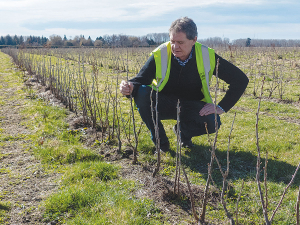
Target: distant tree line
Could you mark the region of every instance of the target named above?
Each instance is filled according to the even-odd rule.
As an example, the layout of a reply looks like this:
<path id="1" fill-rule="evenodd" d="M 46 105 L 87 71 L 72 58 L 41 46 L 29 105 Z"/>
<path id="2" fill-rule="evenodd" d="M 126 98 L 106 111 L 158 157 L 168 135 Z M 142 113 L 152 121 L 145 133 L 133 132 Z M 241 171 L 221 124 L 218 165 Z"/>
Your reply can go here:
<path id="1" fill-rule="evenodd" d="M 28 36 L 12 36 L 8 35 L 0 37 L 0 46 L 8 46 L 31 47 L 36 47 L 40 46 L 49 47 L 79 47 L 83 46 L 90 47 L 133 47 L 158 45 L 169 40 L 169 36 L 168 33 L 152 33 L 141 37 L 132 36 L 120 34 L 118 35 L 106 35 L 97 37 L 96 40 L 92 40 L 91 37 L 85 38 L 84 35 L 77 36 L 68 39 L 65 34 L 64 37 L 57 35 L 52 35 L 48 38 L 44 37 Z"/>
<path id="2" fill-rule="evenodd" d="M 233 40 L 231 44 L 237 46 L 256 47 L 300 47 L 300 40 L 294 39 L 271 39 L 252 39 L 248 38 L 246 39 L 239 39 Z"/>
<path id="3" fill-rule="evenodd" d="M 80 47 L 84 46 L 89 47 L 135 47 L 156 46 L 169 40 L 169 33 L 151 33 L 140 37 L 121 34 L 115 35 L 117 34 L 100 36 L 93 40 L 92 41 L 91 37 L 86 38 L 82 35 L 67 39 L 66 35 L 62 37 L 58 35 L 51 35 L 49 38 L 36 36 L 12 36 L 8 35 L 0 37 L 0 46 L 8 46 L 31 47 L 36 47 L 40 46 L 49 47 Z M 230 45 L 238 46 L 243 47 L 296 47 L 300 46 L 300 40 L 272 39 L 237 39 L 232 41 L 228 38 L 212 37 L 205 39 L 198 39 L 199 42 L 203 44 L 213 48 L 220 47 L 226 47 Z"/>
<path id="4" fill-rule="evenodd" d="M 221 47 L 228 47 L 226 46 L 231 45 L 230 40 L 229 38 L 212 37 L 205 39 L 198 39 L 198 43 L 199 42 L 203 44 L 212 48 Z"/>
<path id="5" fill-rule="evenodd" d="M 246 47 L 300 47 L 300 39 L 298 40 L 277 39 L 254 39 L 248 38 L 242 39 L 238 39 L 232 40 L 230 43 L 230 39 L 226 38 L 214 37 L 212 38 L 202 39 L 198 39 L 199 42 L 205 45 L 213 48 L 218 47 L 225 47 L 231 45 L 231 46 Z"/>
<path id="6" fill-rule="evenodd" d="M 22 35 L 20 36 L 14 35 L 16 36 L 5 35 L 7 36 L 1 36 L 0 39 L 0 45 L 19 46 L 41 46 L 45 45 L 48 41 L 48 38 L 41 36 L 43 37 L 35 36 L 29 36 L 23 37 Z"/>
<path id="7" fill-rule="evenodd" d="M 117 35 L 116 34 L 110 35 L 99 36 L 93 41 L 90 36 L 86 39 L 83 35 L 76 36 L 72 39 L 67 39 L 65 35 L 63 39 L 57 35 L 53 35 L 49 37 L 48 44 L 52 46 L 83 46 L 106 47 L 136 47 L 145 46 L 158 45 L 169 40 L 169 36 L 168 33 L 151 33 L 140 37 L 121 34 Z"/>

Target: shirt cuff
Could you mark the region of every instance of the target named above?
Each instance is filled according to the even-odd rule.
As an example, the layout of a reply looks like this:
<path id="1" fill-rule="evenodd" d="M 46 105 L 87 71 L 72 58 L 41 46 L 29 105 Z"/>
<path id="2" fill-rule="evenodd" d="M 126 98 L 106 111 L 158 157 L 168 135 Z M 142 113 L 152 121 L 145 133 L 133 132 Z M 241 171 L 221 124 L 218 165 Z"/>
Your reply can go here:
<path id="1" fill-rule="evenodd" d="M 224 113 L 225 111 L 221 106 L 217 105 Z"/>

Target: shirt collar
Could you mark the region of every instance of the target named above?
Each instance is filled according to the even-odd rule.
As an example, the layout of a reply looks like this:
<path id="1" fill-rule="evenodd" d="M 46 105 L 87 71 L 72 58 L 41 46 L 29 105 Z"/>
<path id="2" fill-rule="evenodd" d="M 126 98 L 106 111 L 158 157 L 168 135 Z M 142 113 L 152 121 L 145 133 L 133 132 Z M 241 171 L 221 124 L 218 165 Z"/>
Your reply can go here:
<path id="1" fill-rule="evenodd" d="M 174 57 L 178 62 L 181 66 L 185 66 L 187 63 L 192 57 L 193 52 L 194 48 L 195 47 L 193 47 L 190 53 L 188 58 L 187 59 L 183 61 L 178 58 L 174 56 Z"/>

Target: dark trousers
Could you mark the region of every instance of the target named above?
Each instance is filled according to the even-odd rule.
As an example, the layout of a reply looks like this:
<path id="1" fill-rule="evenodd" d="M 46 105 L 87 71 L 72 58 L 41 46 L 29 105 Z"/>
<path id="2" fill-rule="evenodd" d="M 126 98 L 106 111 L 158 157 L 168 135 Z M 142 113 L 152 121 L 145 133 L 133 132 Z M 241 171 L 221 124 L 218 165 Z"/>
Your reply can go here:
<path id="1" fill-rule="evenodd" d="M 215 133 L 215 115 L 211 114 L 207 116 L 200 116 L 199 113 L 200 111 L 206 103 L 202 101 L 198 100 L 186 100 L 180 99 L 180 123 L 181 137 L 182 141 L 186 141 L 190 140 L 193 136 L 199 136 L 207 133 L 205 126 L 205 123 L 207 123 L 207 127 L 208 133 Z M 161 122 L 161 120 L 165 120 L 172 119 L 177 120 L 177 105 L 178 99 L 175 97 L 159 93 L 158 92 L 158 113 L 159 133 L 160 143 L 163 144 L 168 142 L 168 138 Z M 150 97 L 152 88 L 145 85 L 141 85 L 138 90 L 134 99 L 135 102 L 142 119 L 150 131 L 152 140 L 155 144 L 155 127 L 154 127 L 151 109 L 151 99 Z M 155 107 L 156 99 L 156 91 L 153 91 L 152 96 L 153 103 L 153 107 Z M 221 124 L 219 115 L 217 115 L 218 126 L 220 127 Z M 155 109 L 153 113 L 155 118 Z"/>

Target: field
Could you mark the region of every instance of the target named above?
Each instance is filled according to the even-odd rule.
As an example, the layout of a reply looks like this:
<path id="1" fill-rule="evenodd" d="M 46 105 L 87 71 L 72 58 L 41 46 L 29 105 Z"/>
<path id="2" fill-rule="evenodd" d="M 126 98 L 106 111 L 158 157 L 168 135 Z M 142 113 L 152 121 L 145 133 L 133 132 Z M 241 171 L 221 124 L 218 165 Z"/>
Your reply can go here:
<path id="1" fill-rule="evenodd" d="M 272 224 L 297 224 L 300 175 L 296 173 L 300 160 L 300 48 L 249 48 L 226 47 L 215 50 L 219 55 L 236 65 L 246 73 L 250 81 L 246 91 L 234 108 L 221 116 L 222 124 L 216 140 L 214 135 L 192 138 L 195 145 L 192 149 L 182 149 L 180 161 L 182 166 L 179 179 L 179 192 L 174 192 L 175 178 L 178 164 L 177 141 L 172 129 L 176 121 L 163 121 L 171 144 L 171 152 L 161 155 L 159 172 L 153 178 L 153 172 L 159 161 L 147 130 L 130 100 L 119 94 L 118 85 L 120 81 L 132 78 L 140 69 L 147 59 L 151 49 L 147 48 L 111 49 L 2 49 L 1 84 L 2 93 L 14 89 L 11 94 L 1 95 L 0 102 L 3 109 L 0 116 L 0 160 L 2 164 L 0 171 L 1 178 L 12 183 L 0 190 L 0 221 L 7 224 L 26 218 L 28 224 L 50 223 L 57 224 L 197 224 L 195 217 L 201 215 L 207 224 L 229 224 L 234 220 L 236 224 L 263 224 L 270 220 Z M 10 166 L 9 159 L 13 152 L 7 152 L 13 143 L 21 145 L 19 154 L 25 151 L 28 156 L 40 161 L 27 166 L 37 171 L 41 171 L 56 183 L 39 202 L 29 205 L 14 197 L 13 190 L 22 185 L 30 189 L 23 178 L 29 174 L 15 173 Z M 8 108 L 12 100 L 17 98 L 19 109 L 19 124 L 26 127 L 26 132 L 9 131 L 7 123 L 12 108 Z M 211 89 L 218 102 L 228 88 L 226 84 L 214 78 Z M 17 208 L 24 214 L 20 219 L 15 212 Z M 224 179 L 228 164 L 229 171 L 228 177 Z M 9 63 L 9 54 L 15 65 Z M 191 203 L 195 204 L 195 214 Z M 8 179 L 14 176 L 14 182 Z M 190 191 L 186 183 L 190 184 Z"/>

